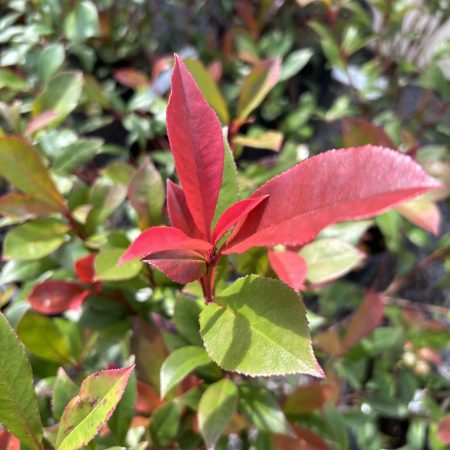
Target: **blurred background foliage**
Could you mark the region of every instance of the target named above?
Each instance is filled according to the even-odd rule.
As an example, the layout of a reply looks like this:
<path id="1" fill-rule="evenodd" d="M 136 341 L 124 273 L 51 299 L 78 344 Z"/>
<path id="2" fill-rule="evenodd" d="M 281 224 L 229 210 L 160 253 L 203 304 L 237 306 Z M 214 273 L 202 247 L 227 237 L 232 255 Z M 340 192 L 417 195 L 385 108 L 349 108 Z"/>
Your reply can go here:
<path id="1" fill-rule="evenodd" d="M 131 448 L 204 448 L 195 418 L 205 386 L 224 377 L 222 371 L 212 363 L 195 370 L 163 402 L 159 397 L 159 368 L 170 351 L 200 344 L 196 317 L 202 305 L 193 300 L 199 293 L 198 285 L 176 286 L 160 273 L 132 261 L 119 270 L 114 264 L 139 229 L 166 222 L 164 180 L 175 175 L 164 125 L 173 53 L 181 54 L 225 129 L 238 167 L 241 194 L 245 197 L 266 180 L 306 158 L 327 149 L 371 143 L 391 147 L 416 159 L 428 172 L 450 186 L 450 6 L 447 0 L 262 0 L 258 1 L 48 0 L 4 0 L 0 6 L 0 134 L 22 136 L 17 144 L 25 156 L 11 164 L 1 156 L 0 213 L 4 260 L 0 274 L 0 305 L 30 354 L 47 441 L 52 444 L 52 427 L 61 415 L 65 392 L 76 393 L 81 379 L 94 370 L 125 365 L 134 354 L 138 370 L 106 431 L 90 445 L 97 449 L 119 444 Z M 316 352 L 328 378 L 321 383 L 303 376 L 263 379 L 232 376 L 239 389 L 239 402 L 216 448 L 289 449 L 445 449 L 450 443 L 450 327 L 450 233 L 448 192 L 438 191 L 408 202 L 374 220 L 330 226 L 312 243 L 299 250 L 309 266 L 304 295 Z M 217 281 L 223 284 L 241 274 L 254 273 L 275 277 L 265 249 L 255 249 L 224 262 Z M 55 185 L 39 191 L 35 180 L 50 177 Z M 36 163 L 24 141 L 32 144 L 43 163 Z"/>

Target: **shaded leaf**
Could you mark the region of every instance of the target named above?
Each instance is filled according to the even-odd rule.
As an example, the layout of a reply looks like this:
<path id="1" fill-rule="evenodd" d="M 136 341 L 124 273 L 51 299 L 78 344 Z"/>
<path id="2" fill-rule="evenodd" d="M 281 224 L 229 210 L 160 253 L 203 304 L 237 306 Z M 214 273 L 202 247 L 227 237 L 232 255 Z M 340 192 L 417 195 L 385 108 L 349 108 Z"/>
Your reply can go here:
<path id="1" fill-rule="evenodd" d="M 200 314 L 200 331 L 208 354 L 221 368 L 249 375 L 256 376 L 296 373 L 305 373 L 319 377 L 324 376 L 321 369 L 314 357 L 308 331 L 305 309 L 298 295 L 287 285 L 277 280 L 261 278 L 253 275 L 238 280 L 222 292 L 214 304 L 208 304 Z"/>
<path id="2" fill-rule="evenodd" d="M 286 250 L 279 252 L 269 250 L 268 255 L 271 266 L 279 278 L 294 289 L 296 291 L 303 289 L 305 279 L 307 274 L 308 268 L 305 261 L 297 252 Z"/>
<path id="3" fill-rule="evenodd" d="M 0 284 L 6 284 L 14 282 L 19 282 L 31 280 L 36 278 L 41 274 L 56 267 L 56 263 L 55 263 L 49 259 L 43 259 L 28 261 L 14 260 L 7 261 L 3 266 L 0 275 Z"/>
<path id="4" fill-rule="evenodd" d="M 4 316 L 0 312 L 0 359 L 2 363 L 0 367 L 0 422 L 24 444 L 33 449 L 41 449 L 42 425 L 33 384 L 31 367 L 25 355 L 22 345 Z M 0 448 L 1 440 L 5 438 L 6 434 L 0 435 Z"/>
<path id="5" fill-rule="evenodd" d="M 270 246 L 279 244 L 292 245 L 302 245 L 313 239 L 321 229 L 336 222 L 370 217 L 384 211 L 402 201 L 430 190 L 440 188 L 441 184 L 429 176 L 409 157 L 385 148 L 366 146 L 367 147 L 343 149 L 324 153 L 304 161 L 266 183 L 253 194 L 252 198 L 267 194 L 269 198 L 265 203 L 265 207 L 251 212 L 240 227 L 230 236 L 225 253 L 240 253 L 254 246 Z M 298 193 L 309 193 L 302 196 Z"/>
<path id="6" fill-rule="evenodd" d="M 320 239 L 305 246 L 301 249 L 299 255 L 305 260 L 307 267 L 307 279 L 313 283 L 320 283 L 334 279 L 345 274 L 360 264 L 365 255 L 355 247 L 345 242 L 335 239 Z"/>
<path id="7" fill-rule="evenodd" d="M 177 435 L 180 425 L 181 408 L 177 401 L 171 401 L 159 407 L 152 415 L 150 425 L 149 427 L 150 435 L 154 444 L 158 446 L 164 446 L 170 443 Z"/>
<path id="8" fill-rule="evenodd" d="M 147 158 L 133 176 L 128 187 L 128 197 L 131 204 L 138 214 L 138 221 L 140 229 L 145 229 L 152 225 L 159 225 L 162 221 L 163 209 L 165 200 L 163 182 L 161 176 L 149 158 Z"/>
<path id="9" fill-rule="evenodd" d="M 383 128 L 376 126 L 363 119 L 355 118 L 345 118 L 342 123 L 343 137 L 343 142 L 346 147 L 355 147 L 369 144 L 383 146 L 381 147 L 395 148 L 396 146 L 383 129 Z"/>
<path id="10" fill-rule="evenodd" d="M 384 313 L 384 303 L 382 294 L 378 293 L 370 292 L 365 297 L 362 303 L 352 317 L 348 326 L 343 342 L 344 347 L 348 349 L 357 344 L 363 338 L 372 332 L 375 328 L 379 326 L 382 320 Z"/>
<path id="11" fill-rule="evenodd" d="M 241 89 L 241 93 L 237 105 L 237 117 L 242 121 L 246 119 L 251 113 L 255 109 L 260 105 L 268 93 L 279 80 L 281 72 L 280 59 L 267 59 L 256 64 L 244 81 Z"/>
<path id="12" fill-rule="evenodd" d="M 52 168 L 56 172 L 69 175 L 73 173 L 77 168 L 90 161 L 99 153 L 103 144 L 103 139 L 78 139 L 77 141 L 66 146 L 61 150 L 54 162 Z"/>
<path id="13" fill-rule="evenodd" d="M 333 450 L 319 435 L 308 429 L 297 425 L 292 426 L 297 436 L 293 437 L 278 435 L 273 435 L 272 439 L 275 446 L 276 450 Z"/>
<path id="14" fill-rule="evenodd" d="M 206 365 L 210 363 L 210 359 L 203 347 L 187 346 L 176 350 L 170 354 L 161 366 L 160 380 L 160 387 L 161 397 L 165 397 L 171 388 L 179 384 L 186 376 L 199 367 Z"/>
<path id="15" fill-rule="evenodd" d="M 286 415 L 300 415 L 321 408 L 326 403 L 332 392 L 332 386 L 328 384 L 316 383 L 312 383 L 300 387 L 287 397 L 283 404 L 283 410 Z"/>
<path id="16" fill-rule="evenodd" d="M 214 109 L 223 125 L 227 125 L 229 122 L 229 114 L 225 100 L 216 83 L 201 61 L 189 58 L 185 58 L 184 62 L 189 70 L 209 105 Z"/>
<path id="17" fill-rule="evenodd" d="M 43 314 L 59 314 L 71 309 L 78 309 L 90 293 L 77 284 L 69 281 L 59 280 L 46 280 L 34 286 L 34 287 L 27 299 L 34 310 Z"/>
<path id="18" fill-rule="evenodd" d="M 60 68 L 64 61 L 65 54 L 63 45 L 59 43 L 54 43 L 47 46 L 43 49 L 39 55 L 37 63 L 37 69 L 40 80 L 46 81 Z"/>
<path id="19" fill-rule="evenodd" d="M 82 447 L 92 440 L 97 434 L 102 426 L 107 422 L 122 396 L 134 366 L 113 370 L 106 370 L 94 373 L 83 380 L 80 390 L 78 395 L 71 400 L 66 407 L 61 418 L 56 445 L 59 450 L 71 450 Z"/>
<path id="20" fill-rule="evenodd" d="M 52 399 L 52 408 L 53 414 L 56 419 L 60 419 L 62 415 L 64 410 L 69 402 L 74 396 L 78 394 L 79 388 L 70 378 L 61 366 L 58 370 L 55 383 L 53 388 Z"/>
<path id="21" fill-rule="evenodd" d="M 64 243 L 69 227 L 63 223 L 54 219 L 47 218 L 45 219 L 40 219 L 20 225 L 9 232 L 6 236 L 4 243 L 4 257 L 20 260 L 36 260 L 52 253 Z"/>
<path id="22" fill-rule="evenodd" d="M 162 272 L 168 277 L 177 283 L 184 284 L 198 279 L 206 273 L 206 262 L 204 256 L 200 253 L 194 250 L 184 249 L 179 250 L 170 250 L 152 253 L 152 254 L 141 259 L 142 261 L 155 267 Z"/>
<path id="23" fill-rule="evenodd" d="M 32 311 L 28 311 L 22 318 L 19 323 L 17 329 L 17 334 L 29 352 L 43 359 L 61 364 L 69 364 L 73 363 L 70 346 L 69 339 L 61 327 L 58 326 L 57 321 L 41 315 Z"/>
<path id="24" fill-rule="evenodd" d="M 198 318 L 203 306 L 203 302 L 194 300 L 189 297 L 181 297 L 176 300 L 173 321 L 179 334 L 191 344 L 198 346 L 202 346 L 203 342 L 200 335 Z"/>
<path id="25" fill-rule="evenodd" d="M 286 435 L 293 435 L 292 429 L 274 397 L 266 390 L 251 386 L 241 386 L 239 391 L 240 395 L 240 408 L 249 422 L 256 426 L 259 430 Z"/>
<path id="26" fill-rule="evenodd" d="M 4 177 L 14 186 L 30 196 L 42 202 L 50 205 L 60 211 L 65 211 L 64 201 L 57 189 L 48 171 L 44 166 L 39 155 L 32 146 L 19 138 L 11 137 L 0 137 L 0 176 Z"/>
<path id="27" fill-rule="evenodd" d="M 177 173 L 184 191 L 190 211 L 197 226 L 204 238 L 208 239 L 210 234 L 210 228 L 214 215 L 222 181 L 224 158 L 224 152 L 221 127 L 218 118 L 206 102 L 190 74 L 180 58 L 176 55 L 172 78 L 172 90 L 167 109 L 167 129 L 171 148 L 174 156 Z"/>
<path id="28" fill-rule="evenodd" d="M 198 415 L 199 429 L 205 441 L 207 448 L 214 448 L 215 443 L 231 420 L 236 410 L 238 398 L 238 390 L 235 384 L 231 380 L 223 379 L 208 387 L 202 396 L 199 404 Z"/>
<path id="29" fill-rule="evenodd" d="M 100 34 L 100 30 L 98 14 L 95 4 L 88 0 L 82 0 L 75 3 L 75 7 L 74 8 L 67 17 L 65 23 L 65 34 L 67 38 L 73 41 L 83 41 L 89 38 L 101 35 Z"/>
<path id="30" fill-rule="evenodd" d="M 128 87 L 133 88 L 138 88 L 150 86 L 150 82 L 146 75 L 139 71 L 131 68 L 124 68 L 122 69 L 118 69 L 114 71 L 114 78 L 121 84 Z"/>

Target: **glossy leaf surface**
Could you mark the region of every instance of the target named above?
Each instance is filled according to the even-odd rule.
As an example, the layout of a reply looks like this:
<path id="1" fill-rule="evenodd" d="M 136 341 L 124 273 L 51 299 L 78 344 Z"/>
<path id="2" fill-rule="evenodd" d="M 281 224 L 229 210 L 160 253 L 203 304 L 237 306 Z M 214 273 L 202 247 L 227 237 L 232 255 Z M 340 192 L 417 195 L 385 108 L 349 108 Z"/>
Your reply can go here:
<path id="1" fill-rule="evenodd" d="M 224 157 L 224 153 L 221 128 L 218 118 L 206 102 L 190 74 L 179 57 L 176 57 L 172 77 L 172 89 L 167 110 L 167 127 L 170 144 L 174 156 L 178 176 L 182 185 L 190 211 L 197 226 L 205 238 L 209 238 L 211 224 L 215 211 L 222 180 Z"/>
<path id="2" fill-rule="evenodd" d="M 384 211 L 402 201 L 441 186 L 439 182 L 429 176 L 409 157 L 386 148 L 366 146 L 327 152 L 311 158 L 297 165 L 266 183 L 253 194 L 252 198 L 264 195 L 270 195 L 264 207 L 250 213 L 239 229 L 230 238 L 226 253 L 240 253 L 254 246 L 266 246 L 279 244 L 302 245 L 313 239 L 321 229 L 336 222 L 370 217 Z"/>
<path id="3" fill-rule="evenodd" d="M 43 314 L 59 314 L 69 309 L 78 309 L 90 293 L 87 290 L 75 283 L 62 280 L 47 280 L 36 285 L 30 294 L 28 300 L 34 310 Z"/>
<path id="4" fill-rule="evenodd" d="M 31 368 L 22 345 L 4 316 L 0 312 L 0 361 L 4 362 L 0 365 L 0 422 L 5 426 L 28 447 L 35 449 L 41 449 L 42 425 L 37 403 L 37 399 L 34 391 Z"/>
<path id="5" fill-rule="evenodd" d="M 94 438 L 99 431 L 102 425 L 106 423 L 113 412 L 122 396 L 134 366 L 126 368 L 113 370 L 106 370 L 94 373 L 86 378 L 82 383 L 79 394 L 72 399 L 66 407 L 61 418 L 56 446 L 60 450 L 70 450 L 84 446 Z"/>
<path id="6" fill-rule="evenodd" d="M 298 295 L 287 285 L 277 280 L 261 278 L 253 275 L 238 280 L 222 292 L 214 304 L 208 304 L 200 314 L 200 331 L 208 354 L 221 368 L 255 376 L 297 373 L 304 373 L 320 377 L 324 376 L 321 369 L 314 357 L 308 331 L 305 309 Z"/>
<path id="7" fill-rule="evenodd" d="M 210 363 L 210 359 L 203 347 L 187 346 L 176 350 L 170 354 L 161 367 L 161 380 L 160 384 L 161 396 L 165 397 L 171 388 L 175 386 L 185 378 L 190 373 L 199 367 L 206 365 Z"/>

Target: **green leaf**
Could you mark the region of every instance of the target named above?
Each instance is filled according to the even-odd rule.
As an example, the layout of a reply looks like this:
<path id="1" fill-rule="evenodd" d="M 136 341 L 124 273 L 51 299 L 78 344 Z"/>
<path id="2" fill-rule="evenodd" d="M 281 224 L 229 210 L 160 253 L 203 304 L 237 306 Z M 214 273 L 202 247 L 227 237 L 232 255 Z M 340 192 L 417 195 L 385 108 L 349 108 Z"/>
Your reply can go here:
<path id="1" fill-rule="evenodd" d="M 46 218 L 42 218 L 22 224 L 9 232 L 6 237 L 4 243 L 4 257 L 19 260 L 37 260 L 52 253 L 56 250 L 64 243 L 66 235 L 69 229 L 68 225 L 54 219 Z"/>
<path id="2" fill-rule="evenodd" d="M 180 382 L 190 373 L 199 367 L 209 364 L 211 362 L 208 355 L 203 347 L 187 346 L 176 350 L 169 355 L 162 365 L 160 375 L 161 396 L 165 397 L 170 389 L 177 385 Z"/>
<path id="3" fill-rule="evenodd" d="M 98 14 L 95 4 L 91 1 L 84 0 L 76 2 L 74 10 L 67 16 L 65 24 L 65 34 L 67 38 L 73 41 L 83 41 L 89 38 L 101 35 L 100 34 L 100 30 Z"/>
<path id="4" fill-rule="evenodd" d="M 149 158 L 147 158 L 133 176 L 128 187 L 128 197 L 131 204 L 138 214 L 138 219 L 139 227 L 142 229 L 161 224 L 162 222 L 163 211 L 165 200 L 164 188 L 162 178 Z"/>
<path id="5" fill-rule="evenodd" d="M 224 165 L 221 189 L 220 190 L 215 213 L 212 225 L 214 227 L 221 214 L 230 206 L 239 200 L 238 174 L 235 161 L 225 133 L 224 134 Z"/>
<path id="6" fill-rule="evenodd" d="M 134 416 L 137 393 L 136 377 L 134 373 L 129 377 L 130 378 L 120 401 L 110 419 L 108 425 L 117 442 L 123 445 L 126 445 L 125 439 L 133 417 Z"/>
<path id="7" fill-rule="evenodd" d="M 8 261 L 4 264 L 0 273 L 0 284 L 6 284 L 16 282 L 21 282 L 31 280 L 36 278 L 43 273 L 56 267 L 55 263 L 49 259 L 40 259 L 31 261 L 13 260 Z"/>
<path id="8" fill-rule="evenodd" d="M 30 365 L 27 359 L 22 345 L 4 316 L 0 312 L 0 422 L 25 445 L 33 449 L 41 449 L 42 425 L 32 380 L 32 373 Z"/>
<path id="9" fill-rule="evenodd" d="M 281 70 L 280 61 L 277 59 L 270 59 L 257 63 L 245 80 L 241 89 L 241 93 L 237 105 L 237 115 L 239 120 L 243 121 L 248 118 L 252 111 L 260 105 L 266 96 L 279 80 Z"/>
<path id="10" fill-rule="evenodd" d="M 20 77 L 10 70 L 6 69 L 0 69 L 0 89 L 5 88 L 3 87 L 9 88 L 13 90 L 18 91 L 26 90 L 28 87 L 27 81 Z"/>
<path id="11" fill-rule="evenodd" d="M 202 435 L 208 448 L 214 448 L 215 443 L 230 421 L 236 409 L 238 397 L 238 389 L 232 381 L 227 379 L 222 379 L 214 384 L 210 385 L 201 397 L 198 413 L 199 428 Z"/>
<path id="12" fill-rule="evenodd" d="M 118 261 L 126 249 L 120 248 L 107 248 L 98 253 L 95 259 L 94 265 L 95 269 L 96 279 L 104 281 L 114 281 L 127 280 L 133 278 L 138 275 L 142 268 L 142 263 L 138 260 L 131 260 L 119 266 Z"/>
<path id="13" fill-rule="evenodd" d="M 202 63 L 201 61 L 189 58 L 185 58 L 184 62 L 188 68 L 209 105 L 215 110 L 223 126 L 224 125 L 228 125 L 230 119 L 228 109 L 225 100 L 216 83 Z"/>
<path id="14" fill-rule="evenodd" d="M 53 43 L 44 48 L 40 54 L 38 58 L 37 69 L 39 78 L 44 81 L 48 80 L 61 66 L 63 64 L 65 55 L 64 48 L 63 44 Z"/>
<path id="15" fill-rule="evenodd" d="M 176 401 L 171 401 L 157 408 L 152 415 L 149 429 L 151 438 L 154 444 L 158 446 L 164 446 L 170 443 L 175 438 L 178 433 L 180 423 L 181 409 L 179 403 Z"/>
<path id="16" fill-rule="evenodd" d="M 39 155 L 34 148 L 20 138 L 10 137 L 0 137 L 0 176 L 6 179 L 17 188 L 27 194 L 52 206 L 61 211 L 65 211 L 64 200 L 58 191 L 48 171 L 44 166 Z"/>
<path id="17" fill-rule="evenodd" d="M 26 347 L 29 352 L 43 359 L 62 364 L 69 364 L 73 363 L 71 352 L 69 339 L 63 331 L 58 325 L 58 319 L 51 319 L 41 315 L 32 311 L 28 311 L 22 318 L 19 323 L 17 329 L 17 333 L 20 339 Z"/>
<path id="18" fill-rule="evenodd" d="M 208 354 L 221 368 L 253 376 L 281 375 L 299 373 L 322 377 L 323 373 L 314 356 L 309 335 L 304 305 L 296 292 L 279 280 L 259 278 L 256 274 L 240 279 L 224 290 L 214 303 L 208 304 L 200 314 L 200 331 Z"/>
<path id="19" fill-rule="evenodd" d="M 295 436 L 291 429 L 285 416 L 274 397 L 265 389 L 248 386 L 242 386 L 240 389 L 240 408 L 247 420 L 255 425 L 260 430 L 278 434 L 290 435 Z"/>
<path id="20" fill-rule="evenodd" d="M 284 81 L 290 78 L 296 74 L 308 63 L 314 53 L 311 49 L 305 48 L 293 52 L 289 54 L 285 60 L 283 61 L 281 70 L 280 81 Z"/>
<path id="21" fill-rule="evenodd" d="M 60 173 L 69 175 L 74 172 L 75 169 L 93 159 L 101 150 L 103 143 L 102 139 L 80 139 L 75 142 L 64 147 L 52 165 L 53 170 Z"/>
<path id="22" fill-rule="evenodd" d="M 56 419 L 60 419 L 62 415 L 64 410 L 69 402 L 74 396 L 78 394 L 79 388 L 69 377 L 65 371 L 61 366 L 58 370 L 57 377 L 53 388 L 52 399 L 52 408 L 53 414 Z"/>
<path id="23" fill-rule="evenodd" d="M 180 297 L 176 299 L 173 321 L 180 335 L 190 343 L 191 345 L 202 346 L 203 342 L 200 335 L 198 319 L 200 313 L 203 305 L 201 301 L 195 301 L 188 297 Z"/>
<path id="24" fill-rule="evenodd" d="M 43 91 L 34 101 L 32 109 L 34 117 L 39 115 L 45 111 L 52 111 L 58 114 L 55 118 L 52 123 L 55 126 L 63 121 L 76 107 L 80 98 L 82 92 L 83 78 L 81 72 L 63 72 L 51 78 L 48 82 Z"/>
<path id="25" fill-rule="evenodd" d="M 84 446 L 88 443 L 96 436 L 100 429 L 108 420 L 122 396 L 134 366 L 121 369 L 107 370 L 97 372 L 87 377 L 82 383 L 79 394 L 72 399 L 64 410 L 60 423 L 56 446 L 60 450 L 73 450 Z"/>
<path id="26" fill-rule="evenodd" d="M 356 267 L 364 259 L 364 254 L 352 245 L 337 239 L 321 239 L 304 246 L 299 253 L 305 259 L 308 269 L 307 279 L 313 283 L 320 283 L 334 279 L 346 273 Z"/>

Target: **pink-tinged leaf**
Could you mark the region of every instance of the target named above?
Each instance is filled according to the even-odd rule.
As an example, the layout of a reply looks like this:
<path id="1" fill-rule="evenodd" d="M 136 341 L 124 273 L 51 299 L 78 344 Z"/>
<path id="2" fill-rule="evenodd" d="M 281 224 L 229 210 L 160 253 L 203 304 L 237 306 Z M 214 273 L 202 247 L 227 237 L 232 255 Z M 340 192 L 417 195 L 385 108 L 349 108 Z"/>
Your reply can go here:
<path id="1" fill-rule="evenodd" d="M 343 137 L 343 142 L 346 147 L 354 147 L 369 144 L 391 148 L 395 148 L 395 144 L 381 127 L 376 126 L 363 119 L 345 118 L 342 125 Z"/>
<path id="2" fill-rule="evenodd" d="M 191 214 L 182 188 L 177 185 L 168 179 L 167 182 L 167 207 L 169 216 L 172 226 L 181 230 L 190 237 L 200 237 L 200 233 L 197 228 Z"/>
<path id="3" fill-rule="evenodd" d="M 161 227 L 153 227 L 146 230 L 139 235 L 129 247 L 119 261 L 119 265 L 132 259 L 144 257 L 156 252 L 180 249 L 190 249 L 200 251 L 208 251 L 213 247 L 210 243 L 204 240 L 191 238 L 177 228 L 160 226 Z"/>
<path id="4" fill-rule="evenodd" d="M 33 309 L 43 314 L 59 314 L 70 309 L 78 309 L 85 300 L 90 292 L 73 282 L 58 280 L 47 280 L 36 285 L 33 289 L 28 298 Z"/>
<path id="5" fill-rule="evenodd" d="M 242 122 L 246 120 L 253 110 L 257 108 L 262 102 L 266 96 L 279 80 L 281 73 L 281 63 L 279 59 L 270 59 L 258 62 L 253 68 L 250 73 L 244 81 L 238 101 L 237 110 L 238 121 Z"/>
<path id="6" fill-rule="evenodd" d="M 331 328 L 319 334 L 315 339 L 315 343 L 326 353 L 333 356 L 337 356 L 346 352 L 343 346 L 342 340 L 337 332 L 334 328 Z"/>
<path id="7" fill-rule="evenodd" d="M 58 115 L 58 113 L 53 111 L 45 111 L 35 117 L 28 123 L 26 128 L 23 135 L 27 137 L 44 128 L 48 125 L 53 122 L 53 121 Z"/>
<path id="8" fill-rule="evenodd" d="M 204 256 L 200 253 L 194 250 L 184 249 L 177 249 L 153 253 L 141 260 L 155 267 L 171 279 L 177 283 L 184 284 L 198 279 L 205 274 L 206 268 L 206 264 Z"/>
<path id="9" fill-rule="evenodd" d="M 4 428 L 0 429 L 0 450 L 20 450 L 21 447 L 20 442 L 15 436 L 8 432 L 8 430 Z"/>
<path id="10" fill-rule="evenodd" d="M 150 82 L 148 78 L 141 72 L 134 69 L 118 69 L 114 71 L 114 78 L 121 84 L 128 87 L 132 88 L 136 88 L 149 86 Z"/>
<path id="11" fill-rule="evenodd" d="M 74 397 L 67 405 L 62 415 L 55 447 L 59 450 L 70 450 L 83 447 L 95 437 L 105 425 L 114 411 L 123 394 L 134 366 L 121 369 L 104 370 L 94 373 L 86 378 L 82 383 L 79 394 Z"/>
<path id="12" fill-rule="evenodd" d="M 343 346 L 347 350 L 357 344 L 362 339 L 368 335 L 376 328 L 379 326 L 383 318 L 384 312 L 384 303 L 382 293 L 369 292 L 365 297 L 362 303 L 353 315 L 348 326 L 343 342 Z"/>
<path id="13" fill-rule="evenodd" d="M 306 428 L 296 425 L 292 425 L 297 437 L 292 437 L 281 435 L 273 435 L 272 438 L 274 444 L 275 450 L 332 450 L 330 446 L 317 434 Z"/>
<path id="14" fill-rule="evenodd" d="M 416 225 L 436 235 L 438 234 L 441 221 L 441 215 L 438 206 L 433 201 L 421 197 L 404 202 L 397 206 L 396 210 L 407 219 Z"/>
<path id="15" fill-rule="evenodd" d="M 268 193 L 269 197 L 262 207 L 251 212 L 240 226 L 227 241 L 225 253 L 241 253 L 254 246 L 272 246 L 277 244 L 294 245 L 303 245 L 310 241 L 325 227 L 340 221 L 360 219 L 370 217 L 386 210 L 405 200 L 430 190 L 441 188 L 441 184 L 424 172 L 420 166 L 407 156 L 386 148 L 369 146 L 330 151 L 313 157 L 297 165 L 266 183 L 250 197 L 255 198 Z"/>
<path id="16" fill-rule="evenodd" d="M 296 252 L 287 250 L 280 252 L 269 250 L 268 256 L 272 268 L 280 279 L 297 291 L 303 289 L 305 280 L 307 273 L 307 266 L 305 260 Z"/>
<path id="17" fill-rule="evenodd" d="M 78 259 L 75 263 L 75 272 L 79 280 L 84 283 L 89 284 L 93 284 L 95 281 L 95 271 L 94 264 L 97 254 L 92 253 L 87 256 Z"/>
<path id="18" fill-rule="evenodd" d="M 333 391 L 332 385 L 324 383 L 312 383 L 301 387 L 300 387 L 287 397 L 283 405 L 283 411 L 288 415 L 298 415 L 322 408 L 322 407 L 330 397 Z"/>
<path id="19" fill-rule="evenodd" d="M 268 195 L 264 195 L 260 197 L 242 200 L 235 203 L 225 210 L 220 217 L 214 229 L 212 239 L 215 245 L 220 240 L 222 236 L 240 221 L 246 217 L 249 213 L 268 197 Z"/>
<path id="20" fill-rule="evenodd" d="M 439 425 L 438 423 L 437 435 L 440 440 L 445 444 L 450 445 L 450 415 L 447 415 L 447 416 L 440 420 Z"/>
<path id="21" fill-rule="evenodd" d="M 167 110 L 167 127 L 170 144 L 174 156 L 177 173 L 184 191 L 188 205 L 195 223 L 205 239 L 210 239 L 210 227 L 215 211 L 222 180 L 224 161 L 224 146 L 220 122 L 214 112 L 207 103 L 180 57 L 175 56 L 175 63 L 172 76 L 172 88 Z"/>
<path id="22" fill-rule="evenodd" d="M 30 195 L 19 193 L 10 193 L 0 197 L 0 215 L 11 218 L 24 220 L 30 218 L 47 216 L 55 212 L 59 212 L 59 210 L 51 205 L 35 198 Z"/>

